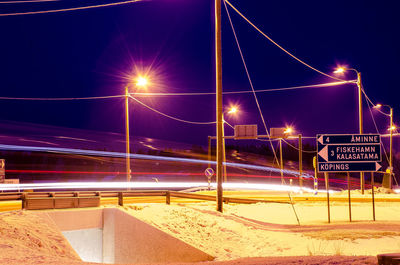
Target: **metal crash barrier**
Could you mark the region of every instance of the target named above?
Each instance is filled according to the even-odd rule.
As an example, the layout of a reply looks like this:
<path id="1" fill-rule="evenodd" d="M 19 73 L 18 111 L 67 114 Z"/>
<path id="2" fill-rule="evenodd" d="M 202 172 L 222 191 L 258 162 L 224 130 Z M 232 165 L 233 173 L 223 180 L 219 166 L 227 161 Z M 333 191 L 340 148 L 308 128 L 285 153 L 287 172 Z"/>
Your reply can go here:
<path id="1" fill-rule="evenodd" d="M 28 210 L 53 209 L 77 208 L 92 207 L 96 207 L 100 206 L 101 198 L 118 198 L 118 205 L 123 206 L 124 204 L 124 198 L 135 197 L 157 196 L 164 197 L 166 204 L 171 204 L 171 197 L 195 200 L 216 201 L 216 197 L 211 195 L 198 194 L 183 192 L 160 190 L 156 191 L 152 190 L 144 190 L 142 191 L 80 191 L 44 192 L 24 192 L 0 193 L 0 201 L 22 200 L 22 208 Z M 223 201 L 226 203 L 250 204 L 255 203 L 279 203 L 290 204 L 290 201 L 278 201 L 228 197 L 223 197 Z"/>

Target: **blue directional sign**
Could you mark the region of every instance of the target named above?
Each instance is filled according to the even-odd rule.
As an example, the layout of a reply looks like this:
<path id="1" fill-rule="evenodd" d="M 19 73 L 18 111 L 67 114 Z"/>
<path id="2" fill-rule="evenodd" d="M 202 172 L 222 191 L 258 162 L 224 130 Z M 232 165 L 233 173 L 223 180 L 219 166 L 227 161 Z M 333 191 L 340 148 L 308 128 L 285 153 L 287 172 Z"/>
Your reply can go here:
<path id="1" fill-rule="evenodd" d="M 381 167 L 380 160 L 381 162 L 381 154 L 380 135 L 374 134 L 362 134 L 340 135 L 326 134 L 328 135 L 317 135 L 317 146 L 318 154 L 317 158 L 319 172 L 350 172 L 373 171 L 378 171 Z"/>
<path id="2" fill-rule="evenodd" d="M 324 145 L 329 144 L 380 144 L 380 135 L 378 134 L 359 134 L 341 135 L 331 134 L 327 134 L 325 135 L 317 135 L 317 142 Z"/>

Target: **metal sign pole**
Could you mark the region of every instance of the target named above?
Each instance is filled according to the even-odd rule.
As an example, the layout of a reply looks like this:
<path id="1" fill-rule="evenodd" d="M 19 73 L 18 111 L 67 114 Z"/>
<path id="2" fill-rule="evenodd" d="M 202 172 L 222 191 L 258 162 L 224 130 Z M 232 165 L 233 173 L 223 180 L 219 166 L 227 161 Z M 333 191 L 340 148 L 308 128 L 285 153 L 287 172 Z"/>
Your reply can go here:
<path id="1" fill-rule="evenodd" d="M 329 190 L 329 176 L 327 172 L 324 173 L 325 178 L 325 182 L 327 197 L 327 201 L 328 217 L 328 223 L 330 223 L 330 207 Z"/>
<path id="2" fill-rule="evenodd" d="M 208 136 L 208 168 L 212 167 L 211 166 L 211 156 L 212 158 L 211 151 L 211 136 Z"/>
<path id="3" fill-rule="evenodd" d="M 280 154 L 280 168 L 281 178 L 281 182 L 282 186 L 284 184 L 283 169 L 283 161 L 282 146 L 282 138 L 279 138 Z"/>
<path id="4" fill-rule="evenodd" d="M 351 173 L 347 172 L 347 176 L 348 192 L 348 197 L 349 213 L 349 218 L 350 222 L 352 222 L 351 207 L 351 187 L 350 178 L 350 174 Z"/>
<path id="5" fill-rule="evenodd" d="M 377 220 L 375 218 L 375 208 L 374 193 L 374 172 L 371 172 L 371 177 L 372 193 L 372 199 L 373 215 L 373 221 Z"/>
<path id="6" fill-rule="evenodd" d="M 301 189 L 303 186 L 302 169 L 302 136 L 300 133 L 298 136 L 299 152 L 299 185 Z"/>

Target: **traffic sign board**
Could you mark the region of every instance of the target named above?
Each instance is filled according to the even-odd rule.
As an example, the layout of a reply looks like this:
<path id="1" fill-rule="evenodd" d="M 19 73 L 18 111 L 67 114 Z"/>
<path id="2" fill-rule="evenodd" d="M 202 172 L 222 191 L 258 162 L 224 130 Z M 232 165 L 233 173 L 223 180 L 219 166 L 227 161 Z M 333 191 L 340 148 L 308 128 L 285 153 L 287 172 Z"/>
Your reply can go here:
<path id="1" fill-rule="evenodd" d="M 207 168 L 204 172 L 206 176 L 206 177 L 211 178 L 214 174 L 214 170 L 211 168 Z"/>
<path id="2" fill-rule="evenodd" d="M 371 171 L 377 171 L 381 168 L 381 164 L 378 162 L 339 162 L 331 163 L 328 162 L 324 163 L 318 163 L 318 171 L 321 172 L 352 172 Z"/>
<path id="3" fill-rule="evenodd" d="M 371 144 L 355 145 L 333 144 L 331 145 L 325 145 L 318 154 L 325 162 L 332 161 L 381 161 L 381 151 L 380 144 Z"/>
<path id="4" fill-rule="evenodd" d="M 331 144 L 380 144 L 380 135 L 376 134 L 363 134 L 365 135 L 359 134 L 342 135 L 332 134 L 328 134 L 326 135 L 317 135 L 317 140 L 319 144 L 324 144 L 322 145 Z"/>
<path id="5" fill-rule="evenodd" d="M 365 134 L 338 135 L 329 134 L 325 135 L 317 135 L 318 165 L 318 172 L 346 172 L 377 171 L 382 167 L 380 166 L 381 156 L 380 135 L 374 134 L 375 135 Z"/>

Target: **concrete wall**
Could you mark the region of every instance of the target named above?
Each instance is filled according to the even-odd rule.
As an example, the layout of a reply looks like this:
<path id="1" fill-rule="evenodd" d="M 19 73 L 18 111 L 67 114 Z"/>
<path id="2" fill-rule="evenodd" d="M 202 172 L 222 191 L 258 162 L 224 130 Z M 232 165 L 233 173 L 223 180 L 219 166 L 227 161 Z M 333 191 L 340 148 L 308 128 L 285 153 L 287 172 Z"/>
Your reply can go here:
<path id="1" fill-rule="evenodd" d="M 90 228 L 92 229 L 74 230 L 61 232 L 64 236 L 83 261 L 90 262 L 96 262 L 100 263 L 103 262 L 103 240 L 102 242 L 103 234 L 103 230 L 99 228 Z"/>
<path id="2" fill-rule="evenodd" d="M 110 263 L 153 263 L 176 262 L 192 262 L 213 260 L 214 258 L 206 253 L 130 215 L 125 212 L 115 208 L 106 208 L 102 209 L 49 210 L 42 213 L 53 220 L 79 255 L 84 261 Z"/>
<path id="3" fill-rule="evenodd" d="M 192 262 L 212 260 L 215 259 L 206 253 L 138 219 L 118 209 L 104 209 L 104 217 L 105 223 L 109 222 L 110 226 L 106 225 L 103 230 L 103 242 L 107 237 L 107 241 L 111 241 L 114 235 L 114 263 L 150 263 L 181 262 Z M 112 229 L 112 221 L 114 226 Z"/>

